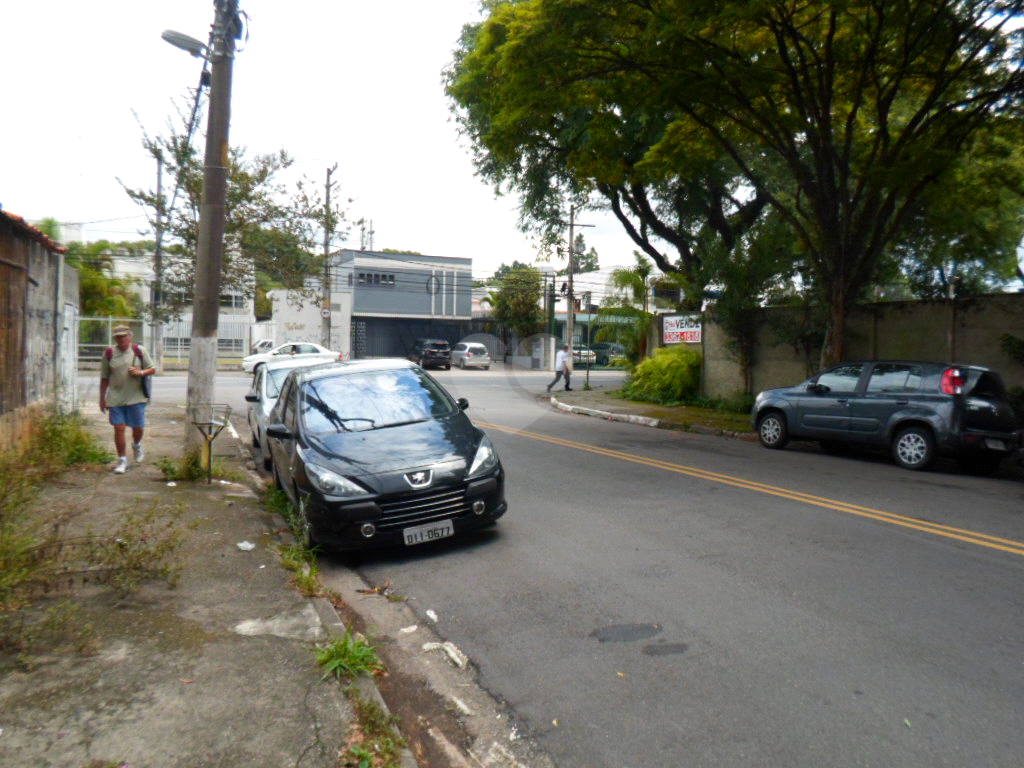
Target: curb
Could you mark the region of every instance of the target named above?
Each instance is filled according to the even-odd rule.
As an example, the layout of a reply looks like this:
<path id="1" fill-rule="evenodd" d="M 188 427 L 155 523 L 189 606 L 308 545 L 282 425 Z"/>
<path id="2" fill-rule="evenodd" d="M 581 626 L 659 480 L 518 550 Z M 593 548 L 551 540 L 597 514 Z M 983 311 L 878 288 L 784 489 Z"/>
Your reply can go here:
<path id="1" fill-rule="evenodd" d="M 321 623 L 331 640 L 340 640 L 344 638 L 347 628 L 331 602 L 324 597 L 317 597 L 312 599 L 313 606 L 320 618 Z M 390 718 L 392 714 L 372 677 L 364 673 L 354 679 L 352 683 L 362 697 L 374 703 Z M 400 765 L 404 768 L 419 768 L 416 760 L 408 747 L 403 747 L 400 752 Z M 400 736 L 401 731 L 397 729 Z"/>
<path id="2" fill-rule="evenodd" d="M 551 404 L 557 409 L 571 413 L 601 418 L 607 420 L 629 423 L 656 428 L 690 432 L 712 436 L 718 436 L 756 442 L 757 436 L 752 433 L 743 433 L 726 430 L 719 430 L 711 427 L 629 414 L 618 413 L 562 403 L 553 394 L 550 398 Z"/>

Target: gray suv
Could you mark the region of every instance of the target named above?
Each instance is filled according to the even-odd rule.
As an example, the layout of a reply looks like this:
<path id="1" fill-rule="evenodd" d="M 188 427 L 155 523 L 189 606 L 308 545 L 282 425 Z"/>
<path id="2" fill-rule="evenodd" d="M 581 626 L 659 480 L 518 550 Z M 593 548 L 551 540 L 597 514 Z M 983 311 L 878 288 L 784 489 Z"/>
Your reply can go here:
<path id="1" fill-rule="evenodd" d="M 853 444 L 889 447 L 896 462 L 907 469 L 926 470 L 939 454 L 953 456 L 964 469 L 980 474 L 995 473 L 1003 459 L 1022 447 L 1022 431 L 999 374 L 985 368 L 916 361 L 870 361 L 845 363 L 820 374 L 795 387 L 767 390 L 757 395 L 750 420 L 765 448 L 783 448 L 791 438 L 818 440 L 827 451 Z"/>

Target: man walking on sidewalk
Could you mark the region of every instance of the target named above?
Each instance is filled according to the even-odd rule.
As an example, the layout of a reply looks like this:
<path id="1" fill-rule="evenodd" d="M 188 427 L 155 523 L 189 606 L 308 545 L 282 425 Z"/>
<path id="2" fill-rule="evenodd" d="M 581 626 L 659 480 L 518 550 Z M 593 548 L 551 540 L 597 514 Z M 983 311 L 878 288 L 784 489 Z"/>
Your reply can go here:
<path id="1" fill-rule="evenodd" d="M 570 386 L 571 368 L 572 363 L 569 354 L 569 347 L 566 343 L 556 356 L 555 367 L 556 375 L 553 381 L 547 385 L 547 391 L 550 392 L 553 386 L 564 376 L 565 385 L 564 388 L 567 391 L 572 391 Z"/>
<path id="2" fill-rule="evenodd" d="M 116 347 L 106 349 L 102 358 L 99 403 L 101 412 L 109 412 L 109 420 L 114 429 L 114 441 L 118 456 L 118 461 L 113 471 L 117 474 L 123 474 L 127 471 L 126 442 L 126 426 L 132 429 L 134 456 L 136 462 L 142 462 L 145 456 L 142 444 L 145 422 L 145 409 L 149 399 L 143 389 L 143 378 L 156 372 L 149 354 L 143 346 L 132 344 L 132 333 L 129 327 L 120 325 L 112 329 Z"/>

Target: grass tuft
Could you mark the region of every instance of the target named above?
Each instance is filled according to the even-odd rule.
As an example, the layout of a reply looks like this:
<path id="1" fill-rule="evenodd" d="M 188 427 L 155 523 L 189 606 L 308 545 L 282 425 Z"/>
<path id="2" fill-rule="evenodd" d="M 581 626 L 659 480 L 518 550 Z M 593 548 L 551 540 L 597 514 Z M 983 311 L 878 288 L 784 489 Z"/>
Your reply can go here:
<path id="1" fill-rule="evenodd" d="M 328 645 L 315 649 L 317 662 L 324 670 L 324 679 L 333 676 L 338 679 L 350 681 L 360 674 L 377 674 L 384 671 L 383 665 L 375 649 L 364 640 L 352 634 L 351 630 L 347 629 L 343 637 L 333 641 Z"/>

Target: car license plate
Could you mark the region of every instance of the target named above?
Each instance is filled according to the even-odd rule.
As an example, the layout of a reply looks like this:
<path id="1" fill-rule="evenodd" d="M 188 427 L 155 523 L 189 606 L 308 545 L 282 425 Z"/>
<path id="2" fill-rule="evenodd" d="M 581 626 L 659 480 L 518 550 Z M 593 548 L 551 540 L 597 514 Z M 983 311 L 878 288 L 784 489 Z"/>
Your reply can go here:
<path id="1" fill-rule="evenodd" d="M 986 438 L 985 442 L 987 448 L 994 450 L 1007 450 L 1003 441 L 998 439 Z"/>
<path id="2" fill-rule="evenodd" d="M 406 545 L 414 545 L 452 536 L 454 532 L 453 526 L 451 520 L 445 520 L 440 522 L 403 529 L 403 537 Z"/>

